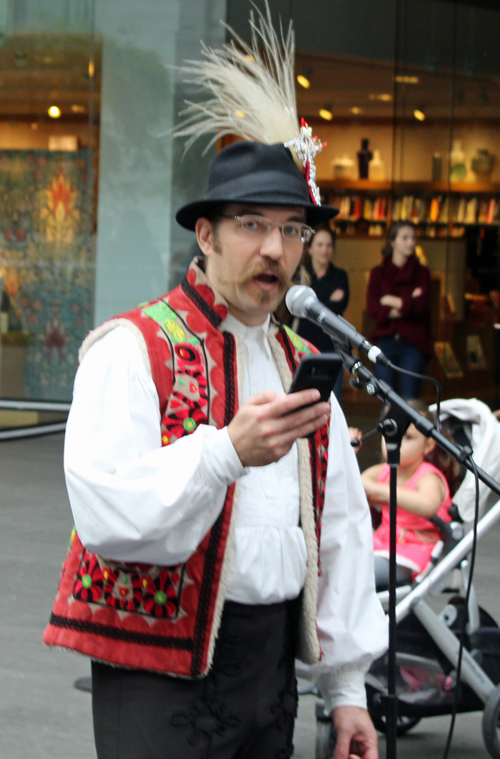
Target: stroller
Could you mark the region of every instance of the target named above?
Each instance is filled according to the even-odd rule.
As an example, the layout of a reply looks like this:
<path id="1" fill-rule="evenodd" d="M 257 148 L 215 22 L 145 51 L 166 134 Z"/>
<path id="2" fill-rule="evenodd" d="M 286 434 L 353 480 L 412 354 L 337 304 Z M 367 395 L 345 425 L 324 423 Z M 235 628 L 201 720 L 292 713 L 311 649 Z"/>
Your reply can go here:
<path id="1" fill-rule="evenodd" d="M 458 688 L 458 712 L 484 710 L 482 724 L 483 739 L 489 755 L 495 759 L 500 759 L 500 630 L 494 619 L 478 605 L 473 586 L 466 609 L 465 592 L 468 584 L 470 564 L 467 557 L 471 549 L 473 532 L 466 532 L 466 523 L 473 519 L 475 506 L 475 482 L 473 474 L 464 469 L 462 481 L 453 499 L 451 524 L 437 520 L 441 539 L 436 545 L 430 563 L 413 584 L 397 588 L 396 692 L 398 703 L 397 735 L 402 735 L 410 730 L 424 717 L 451 714 Z M 485 404 L 477 400 L 455 399 L 443 402 L 441 409 L 442 426 L 457 444 L 471 446 L 476 464 L 500 481 L 500 423 Z M 375 726 L 381 733 L 386 731 L 384 696 L 387 692 L 387 654 L 373 663 L 365 678 L 368 708 Z M 330 716 L 325 714 L 322 701 L 316 703 L 316 759 L 329 759 L 333 753 L 335 738 Z M 500 517 L 500 500 L 480 481 L 478 538 L 485 534 Z M 423 599 L 444 593 L 451 594 L 440 612 L 436 614 Z M 465 616 L 466 631 L 460 682 L 456 678 L 460 634 Z M 386 609 L 388 601 L 388 590 L 377 594 Z"/>

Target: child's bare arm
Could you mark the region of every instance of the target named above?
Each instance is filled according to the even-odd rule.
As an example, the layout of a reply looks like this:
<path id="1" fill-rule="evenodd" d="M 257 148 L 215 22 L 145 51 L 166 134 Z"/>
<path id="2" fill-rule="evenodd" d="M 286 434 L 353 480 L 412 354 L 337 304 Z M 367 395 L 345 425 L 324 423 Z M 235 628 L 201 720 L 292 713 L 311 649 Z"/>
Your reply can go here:
<path id="1" fill-rule="evenodd" d="M 361 475 L 366 495 L 370 503 L 375 504 L 384 503 L 388 502 L 389 492 L 389 486 L 386 484 L 378 483 L 377 480 L 383 465 L 375 465 L 365 470 Z"/>
<path id="2" fill-rule="evenodd" d="M 415 490 L 409 490 L 402 487 L 397 487 L 397 506 L 424 518 L 434 515 L 437 511 L 446 494 L 444 486 L 439 476 L 433 473 L 429 473 L 422 476 L 417 483 Z M 362 472 L 362 480 L 368 500 L 372 504 L 388 504 L 390 493 L 389 484 L 379 483 L 377 479 L 382 466 L 374 466 Z"/>
<path id="3" fill-rule="evenodd" d="M 410 490 L 397 487 L 398 507 L 402 508 L 424 518 L 432 516 L 437 512 L 446 494 L 444 484 L 438 475 L 431 472 L 422 476 L 417 483 L 415 490 Z"/>

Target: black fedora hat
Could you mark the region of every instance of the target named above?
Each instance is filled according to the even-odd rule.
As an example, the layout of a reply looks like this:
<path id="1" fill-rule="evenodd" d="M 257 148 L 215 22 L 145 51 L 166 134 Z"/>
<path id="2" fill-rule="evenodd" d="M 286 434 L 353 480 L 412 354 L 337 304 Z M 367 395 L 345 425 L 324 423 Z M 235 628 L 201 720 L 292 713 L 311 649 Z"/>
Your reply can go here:
<path id="1" fill-rule="evenodd" d="M 306 210 L 308 224 L 313 226 L 328 221 L 340 212 L 332 206 L 317 205 L 312 202 L 305 176 L 296 165 L 289 149 L 281 143 L 270 145 L 257 142 L 241 141 L 223 148 L 214 159 L 210 169 L 207 192 L 205 199 L 189 203 L 179 209 L 176 215 L 177 222 L 186 229 L 194 230 L 197 219 L 206 215 L 211 216 L 222 205 L 230 203 L 238 203 L 255 205 L 300 207 Z"/>

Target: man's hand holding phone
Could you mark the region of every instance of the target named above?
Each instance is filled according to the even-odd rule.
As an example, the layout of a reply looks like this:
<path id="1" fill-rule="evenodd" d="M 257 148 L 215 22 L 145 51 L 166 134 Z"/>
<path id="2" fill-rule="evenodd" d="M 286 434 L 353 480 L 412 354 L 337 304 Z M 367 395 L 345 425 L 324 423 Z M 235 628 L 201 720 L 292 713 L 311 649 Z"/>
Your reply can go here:
<path id="1" fill-rule="evenodd" d="M 313 388 L 287 394 L 281 394 L 271 391 L 265 391 L 254 396 L 242 405 L 228 426 L 228 433 L 243 466 L 263 466 L 277 461 L 287 454 L 296 440 L 308 436 L 327 423 L 330 407 L 330 403 L 321 401 L 320 391 Z"/>

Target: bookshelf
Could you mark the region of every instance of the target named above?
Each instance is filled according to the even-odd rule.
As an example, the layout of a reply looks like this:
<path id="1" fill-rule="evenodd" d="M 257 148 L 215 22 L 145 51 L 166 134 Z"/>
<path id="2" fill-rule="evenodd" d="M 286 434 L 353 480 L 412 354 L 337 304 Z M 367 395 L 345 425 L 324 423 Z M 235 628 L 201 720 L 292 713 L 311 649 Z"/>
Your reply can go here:
<path id="1" fill-rule="evenodd" d="M 472 182 L 400 182 L 338 179 L 320 179 L 318 183 L 325 202 L 340 208 L 341 212 L 335 220 L 337 239 L 335 257 L 336 264 L 347 271 L 353 296 L 344 316 L 364 334 L 369 334 L 370 328 L 365 322 L 365 292 L 371 268 L 380 262 L 382 248 L 388 227 L 392 221 L 406 219 L 416 224 L 418 237 L 431 271 L 433 300 L 431 317 L 434 349 L 428 372 L 442 381 L 445 397 L 476 395 L 487 398 L 497 393 L 495 382 L 500 384 L 500 360 L 497 355 L 500 344 L 500 330 L 494 335 L 493 322 L 498 320 L 489 296 L 483 296 L 480 304 L 470 301 L 467 289 L 467 251 L 472 239 L 480 240 L 485 229 L 500 229 L 500 183 Z M 443 349 L 451 346 L 459 367 L 456 372 L 439 353 L 439 346 Z M 472 345 L 481 345 L 482 361 L 475 360 Z M 497 285 L 493 277 L 492 288 Z"/>
<path id="2" fill-rule="evenodd" d="M 401 220 L 411 221 L 417 225 L 419 238 L 459 238 L 464 236 L 467 227 L 498 227 L 500 223 L 500 184 L 479 182 L 399 182 L 362 180 L 330 179 L 318 181 L 325 202 L 340 208 L 340 213 L 335 222 L 339 236 L 353 237 L 384 237 L 391 222 Z"/>

